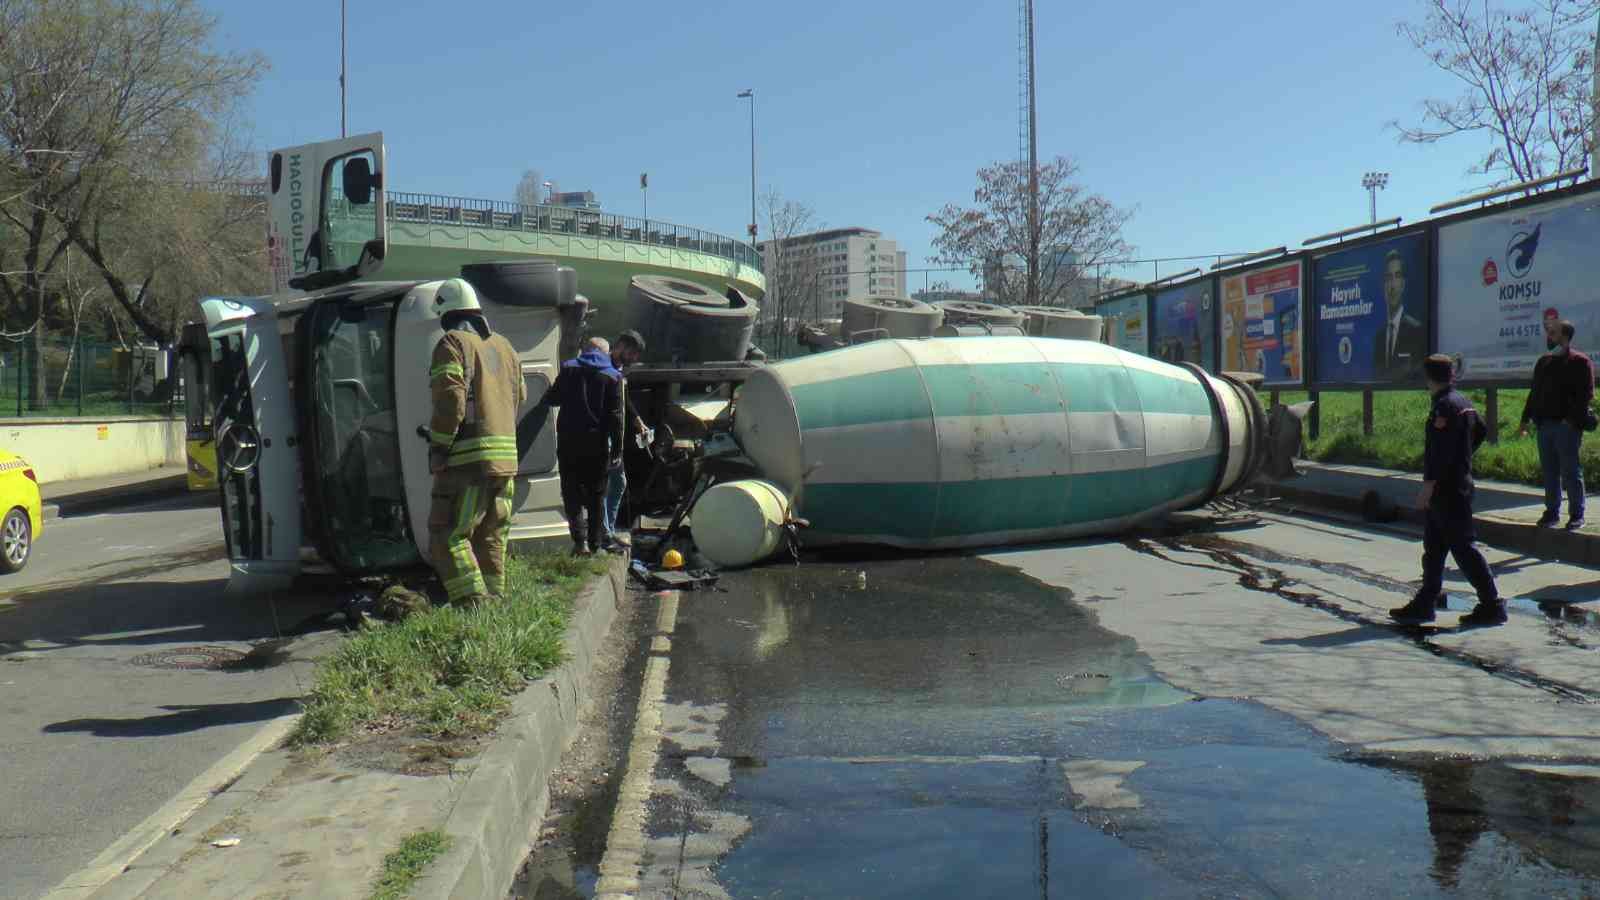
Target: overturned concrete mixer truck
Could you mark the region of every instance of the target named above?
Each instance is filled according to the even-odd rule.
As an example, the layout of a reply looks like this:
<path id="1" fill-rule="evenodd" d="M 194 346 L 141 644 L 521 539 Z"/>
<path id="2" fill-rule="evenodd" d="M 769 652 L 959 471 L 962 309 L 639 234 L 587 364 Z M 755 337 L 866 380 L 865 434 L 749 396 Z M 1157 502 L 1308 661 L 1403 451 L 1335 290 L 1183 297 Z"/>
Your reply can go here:
<path id="1" fill-rule="evenodd" d="M 1139 357 L 1090 341 L 1027 336 L 888 339 L 769 365 L 748 351 L 755 306 L 736 291 L 647 280 L 635 284 L 638 320 L 655 335 L 656 360 L 630 374 L 630 391 L 657 438 L 628 452 L 635 512 L 670 514 L 714 560 L 729 566 L 757 562 L 775 550 L 779 534 L 797 534 L 804 544 L 870 543 L 933 548 L 1052 539 L 1120 528 L 1239 489 L 1273 454 L 1298 445 L 1298 422 L 1275 429 L 1245 381 Z M 205 363 L 232 590 L 271 590 L 311 571 L 363 576 L 422 566 L 431 481 L 427 466 L 428 358 L 442 332 L 432 301 L 443 281 L 375 282 L 386 252 L 381 134 L 278 150 L 273 156 L 274 265 L 292 264 L 289 291 L 268 297 L 205 299 L 203 329 L 185 329 L 186 350 Z M 538 400 L 583 338 L 586 306 L 572 269 L 538 259 L 462 266 L 461 275 L 475 286 L 492 327 L 513 342 L 529 391 L 520 415 L 513 540 L 564 537 L 553 430 L 543 426 Z"/>

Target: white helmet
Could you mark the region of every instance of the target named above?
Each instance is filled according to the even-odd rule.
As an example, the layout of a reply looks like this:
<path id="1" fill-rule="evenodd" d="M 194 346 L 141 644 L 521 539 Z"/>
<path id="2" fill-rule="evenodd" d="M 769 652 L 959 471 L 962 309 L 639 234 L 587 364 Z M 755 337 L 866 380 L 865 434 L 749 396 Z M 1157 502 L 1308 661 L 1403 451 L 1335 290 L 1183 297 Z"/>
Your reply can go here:
<path id="1" fill-rule="evenodd" d="M 451 312 L 481 312 L 481 306 L 475 291 L 468 281 L 460 278 L 452 278 L 444 281 L 437 291 L 434 303 L 434 311 L 441 317 Z"/>

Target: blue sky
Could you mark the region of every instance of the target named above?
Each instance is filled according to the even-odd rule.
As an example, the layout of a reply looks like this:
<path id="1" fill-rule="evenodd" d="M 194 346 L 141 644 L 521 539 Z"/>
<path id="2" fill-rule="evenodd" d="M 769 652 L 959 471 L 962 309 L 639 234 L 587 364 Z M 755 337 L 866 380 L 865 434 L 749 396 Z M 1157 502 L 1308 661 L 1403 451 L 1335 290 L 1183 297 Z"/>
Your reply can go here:
<path id="1" fill-rule="evenodd" d="M 978 167 L 1016 155 L 1017 142 L 1016 0 L 948 4 L 891 0 L 862 3 L 614 2 L 557 4 L 480 0 L 450 4 L 349 0 L 349 132 L 384 131 L 392 189 L 509 200 L 523 170 L 534 167 L 566 190 L 593 189 L 609 212 L 640 214 L 639 172 L 650 172 L 650 216 L 743 237 L 750 206 L 749 110 L 738 90 L 756 89 L 757 188 L 810 204 L 826 226 L 871 226 L 900 241 L 913 269 L 926 264 L 933 228 L 924 219 L 946 202 L 969 202 Z M 1125 233 L 1141 257 L 1248 251 L 1285 244 L 1367 220 L 1366 170 L 1388 170 L 1391 184 L 1379 197 L 1379 216 L 1422 220 L 1428 207 L 1482 186 L 1465 173 L 1487 140 L 1469 135 L 1429 147 L 1401 145 L 1384 123 L 1415 118 L 1425 96 L 1450 96 L 1455 86 L 1395 32 L 1397 19 L 1421 11 L 1418 0 L 1354 0 L 1338 6 L 1258 1 L 1200 4 L 1124 0 L 1110 4 L 1036 3 L 1039 154 L 1072 156 L 1088 188 L 1137 211 Z M 278 0 L 270 4 L 211 1 L 224 47 L 258 49 L 272 64 L 252 101 L 254 145 L 263 149 L 338 136 L 338 8 L 334 0 Z M 926 275 L 971 284 L 960 272 Z M 1128 276 L 1150 278 L 1149 265 Z"/>

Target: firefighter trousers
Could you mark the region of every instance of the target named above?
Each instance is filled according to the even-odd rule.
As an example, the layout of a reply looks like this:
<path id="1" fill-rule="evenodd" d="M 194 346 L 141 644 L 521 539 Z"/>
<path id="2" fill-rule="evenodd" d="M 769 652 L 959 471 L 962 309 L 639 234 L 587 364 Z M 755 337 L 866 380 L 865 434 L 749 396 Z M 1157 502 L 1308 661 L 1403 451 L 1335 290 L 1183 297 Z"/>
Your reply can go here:
<path id="1" fill-rule="evenodd" d="M 448 469 L 434 476 L 428 525 L 431 562 L 444 585 L 450 602 L 457 603 L 487 596 L 502 597 L 505 592 L 505 546 L 511 523 L 513 503 L 513 479 Z"/>

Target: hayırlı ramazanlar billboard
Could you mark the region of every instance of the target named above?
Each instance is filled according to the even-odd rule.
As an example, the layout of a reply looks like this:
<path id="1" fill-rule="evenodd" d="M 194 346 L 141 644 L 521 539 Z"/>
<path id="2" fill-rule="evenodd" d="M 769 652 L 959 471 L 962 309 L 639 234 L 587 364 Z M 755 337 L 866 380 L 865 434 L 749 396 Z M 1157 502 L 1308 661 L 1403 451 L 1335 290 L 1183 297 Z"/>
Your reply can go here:
<path id="1" fill-rule="evenodd" d="M 1440 227 L 1438 242 L 1438 350 L 1457 358 L 1462 379 L 1485 381 L 1519 380 L 1530 376 L 1535 362 L 1547 350 L 1543 327 L 1545 317 L 1573 321 L 1579 346 L 1600 336 L 1600 191 L 1587 193 Z"/>
<path id="2" fill-rule="evenodd" d="M 1137 294 L 1100 302 L 1096 307 L 1096 313 L 1103 317 L 1105 325 L 1105 342 L 1117 348 L 1147 356 L 1149 351 L 1148 339 L 1146 294 Z"/>
<path id="3" fill-rule="evenodd" d="M 1207 278 L 1190 284 L 1164 289 L 1155 295 L 1151 317 L 1151 355 L 1169 362 L 1188 362 L 1200 364 L 1207 371 L 1216 371 L 1216 352 L 1215 339 L 1216 307 L 1213 296 L 1213 279 Z"/>
<path id="4" fill-rule="evenodd" d="M 1316 381 L 1320 384 L 1409 384 L 1416 387 L 1428 348 L 1427 304 L 1429 293 L 1426 238 L 1421 232 L 1318 256 L 1315 277 L 1316 343 Z"/>
<path id="5" fill-rule="evenodd" d="M 1264 375 L 1266 385 L 1299 385 L 1303 378 L 1301 328 L 1302 304 L 1302 264 L 1297 261 L 1225 277 L 1220 280 L 1223 358 L 1220 365 L 1224 370 L 1253 371 Z"/>

